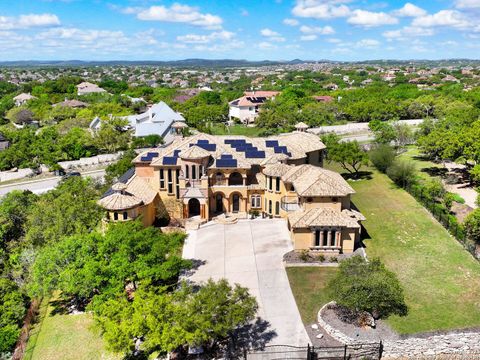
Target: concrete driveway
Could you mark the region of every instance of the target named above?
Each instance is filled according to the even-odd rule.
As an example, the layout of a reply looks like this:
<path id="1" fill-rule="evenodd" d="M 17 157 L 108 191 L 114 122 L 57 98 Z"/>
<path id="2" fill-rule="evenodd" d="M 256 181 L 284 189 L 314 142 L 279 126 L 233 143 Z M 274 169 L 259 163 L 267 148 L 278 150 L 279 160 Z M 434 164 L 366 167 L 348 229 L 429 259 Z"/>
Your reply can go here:
<path id="1" fill-rule="evenodd" d="M 304 327 L 292 293 L 289 284 L 286 272 L 282 263 L 283 255 L 287 252 L 292 250 L 292 245 L 285 220 L 242 220 L 235 224 L 226 225 L 220 224 L 208 224 L 197 230 L 190 231 L 183 252 L 183 257 L 205 261 L 188 279 L 197 282 L 205 281 L 212 277 L 215 281 L 224 277 L 232 284 L 237 283 L 250 289 L 250 293 L 256 297 L 259 305 L 258 316 L 270 323 L 271 327 L 277 334 L 269 344 L 283 344 L 297 346 L 305 346 L 310 342 Z"/>

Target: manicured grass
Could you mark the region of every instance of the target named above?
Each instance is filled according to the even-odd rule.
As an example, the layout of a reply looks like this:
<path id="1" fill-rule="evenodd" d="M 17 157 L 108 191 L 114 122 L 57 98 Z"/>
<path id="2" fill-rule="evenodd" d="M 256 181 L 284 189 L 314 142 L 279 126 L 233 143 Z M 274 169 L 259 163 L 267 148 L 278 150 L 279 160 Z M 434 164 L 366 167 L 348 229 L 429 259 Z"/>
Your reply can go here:
<path id="1" fill-rule="evenodd" d="M 364 224 L 370 238 L 364 241 L 368 257 L 380 257 L 388 268 L 396 273 L 404 287 L 409 313 L 407 317 L 391 317 L 388 321 L 395 330 L 401 333 L 410 333 L 480 326 L 480 264 L 419 204 L 405 191 L 396 187 L 387 176 L 372 170 L 372 179 L 349 182 L 357 192 L 351 199 L 367 219 Z"/>
<path id="2" fill-rule="evenodd" d="M 413 162 L 418 172 L 419 177 L 424 180 L 428 180 L 432 178 L 432 176 L 439 176 L 441 171 L 445 170 L 442 164 L 433 162 L 424 158 L 423 159 L 423 155 L 417 146 L 411 145 L 407 147 L 405 152 L 400 155 L 399 154 L 399 158 L 406 159 Z"/>
<path id="3" fill-rule="evenodd" d="M 84 360 L 99 359 L 110 360 L 121 359 L 121 356 L 113 354 L 105 350 L 105 345 L 100 335 L 92 330 L 93 320 L 90 314 L 69 315 L 51 314 L 55 308 L 49 300 L 45 299 L 42 303 L 40 309 L 40 317 L 39 321 L 31 331 L 24 360 Z"/>
<path id="4" fill-rule="evenodd" d="M 328 282 L 335 274 L 337 270 L 336 268 L 316 267 L 292 267 L 286 269 L 292 291 L 294 296 L 304 324 L 310 324 L 316 322 L 317 314 L 321 307 L 332 300 L 325 294 L 325 287 Z"/>
<path id="5" fill-rule="evenodd" d="M 222 124 L 214 125 L 211 129 L 213 135 L 240 135 L 252 137 L 257 137 L 264 130 L 256 127 L 249 127 L 242 125 L 235 125 L 228 127 Z"/>

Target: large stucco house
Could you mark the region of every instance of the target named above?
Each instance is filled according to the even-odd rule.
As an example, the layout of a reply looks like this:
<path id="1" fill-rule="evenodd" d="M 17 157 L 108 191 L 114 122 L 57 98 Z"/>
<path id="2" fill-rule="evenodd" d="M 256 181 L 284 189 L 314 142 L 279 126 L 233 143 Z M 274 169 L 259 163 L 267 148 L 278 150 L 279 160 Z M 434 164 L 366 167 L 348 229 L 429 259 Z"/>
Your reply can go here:
<path id="1" fill-rule="evenodd" d="M 295 250 L 307 249 L 327 253 L 352 253 L 359 240 L 361 222 L 365 218 L 351 207 L 350 196 L 355 192 L 339 174 L 322 167 L 325 147 L 318 137 L 309 133 L 299 131 L 266 138 L 250 138 L 239 136 L 217 136 L 199 134 L 185 138 L 179 136 L 168 146 L 144 152 L 134 160 L 134 169 L 124 176 L 98 203 L 106 210 L 106 221 L 126 221 L 142 216 L 142 220 L 146 226 L 153 224 L 159 213 L 166 212 L 172 217 L 184 221 L 207 221 L 220 216 L 246 218 L 254 212 L 272 218 L 286 218 Z"/>
<path id="2" fill-rule="evenodd" d="M 254 123 L 256 118 L 259 114 L 260 108 L 267 100 L 273 99 L 280 93 L 277 91 L 248 91 L 244 92 L 244 96 L 234 100 L 229 103 L 229 119 L 232 120 L 237 119 L 246 124 Z"/>

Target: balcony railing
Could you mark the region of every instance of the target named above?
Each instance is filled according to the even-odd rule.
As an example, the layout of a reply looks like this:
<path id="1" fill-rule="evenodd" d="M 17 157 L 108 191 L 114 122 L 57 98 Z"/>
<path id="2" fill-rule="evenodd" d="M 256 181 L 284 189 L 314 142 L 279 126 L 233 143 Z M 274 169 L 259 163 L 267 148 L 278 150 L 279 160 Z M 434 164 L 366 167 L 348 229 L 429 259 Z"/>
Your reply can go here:
<path id="1" fill-rule="evenodd" d="M 281 206 L 282 210 L 289 212 L 298 210 L 301 208 L 299 202 L 298 197 L 286 196 L 281 199 Z"/>

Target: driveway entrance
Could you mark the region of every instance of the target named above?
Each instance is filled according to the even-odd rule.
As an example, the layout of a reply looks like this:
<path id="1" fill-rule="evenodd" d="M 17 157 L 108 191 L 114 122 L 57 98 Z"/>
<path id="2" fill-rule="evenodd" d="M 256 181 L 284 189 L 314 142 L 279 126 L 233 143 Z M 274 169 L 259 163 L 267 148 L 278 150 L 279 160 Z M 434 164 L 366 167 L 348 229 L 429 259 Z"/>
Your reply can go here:
<path id="1" fill-rule="evenodd" d="M 251 294 L 256 297 L 259 305 L 258 316 L 270 323 L 272 328 L 277 334 L 269 344 L 285 344 L 295 346 L 305 346 L 310 342 L 302 322 L 294 299 L 282 261 L 285 253 L 292 250 L 292 245 L 285 221 L 280 219 L 266 220 L 241 220 L 236 224 L 227 225 L 217 224 L 207 224 L 199 229 L 190 232 L 184 247 L 183 257 L 206 261 L 188 279 L 197 282 L 205 281 L 212 277 L 215 281 L 225 277 L 232 284 L 236 283 L 249 288 Z"/>

